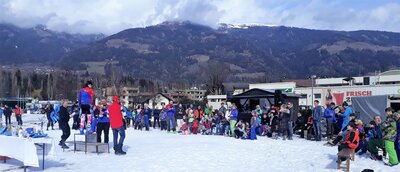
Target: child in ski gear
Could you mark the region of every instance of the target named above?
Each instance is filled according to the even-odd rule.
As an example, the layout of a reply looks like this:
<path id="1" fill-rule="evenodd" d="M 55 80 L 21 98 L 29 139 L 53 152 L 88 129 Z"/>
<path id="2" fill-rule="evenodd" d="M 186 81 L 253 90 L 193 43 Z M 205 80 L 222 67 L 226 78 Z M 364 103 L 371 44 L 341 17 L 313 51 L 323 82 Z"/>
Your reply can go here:
<path id="1" fill-rule="evenodd" d="M 89 123 L 88 116 L 89 115 L 91 115 L 91 107 L 94 106 L 94 97 L 95 95 L 93 90 L 92 89 L 93 84 L 91 81 L 87 81 L 84 87 L 80 90 L 78 98 L 78 103 L 81 110 L 81 122 L 80 129 L 82 134 L 84 132 L 82 131 L 86 128 L 86 124 Z"/>
<path id="2" fill-rule="evenodd" d="M 222 129 L 221 122 L 221 121 L 218 115 L 216 114 L 215 114 L 211 121 L 212 125 L 211 123 L 211 133 L 212 135 L 215 130 L 215 134 L 220 134 Z"/>
<path id="3" fill-rule="evenodd" d="M 143 111 L 139 110 L 138 110 L 136 115 L 135 116 L 135 124 L 134 129 L 137 130 L 135 129 L 139 130 L 142 130 L 142 114 L 141 112 Z"/>
<path id="4" fill-rule="evenodd" d="M 189 135 L 190 134 L 188 121 L 186 117 L 187 116 L 183 116 L 183 123 L 180 129 L 183 135 Z"/>
<path id="5" fill-rule="evenodd" d="M 201 108 L 201 106 L 197 106 L 199 107 L 194 111 L 195 118 L 199 121 L 201 121 L 201 120 L 203 116 L 204 112 Z"/>
<path id="6" fill-rule="evenodd" d="M 122 148 L 125 137 L 125 130 L 124 126 L 122 113 L 120 109 L 121 109 L 121 106 L 119 102 L 120 100 L 118 96 L 114 96 L 112 100 L 113 100 L 113 104 L 109 105 L 108 107 L 110 122 L 113 133 L 113 137 L 114 149 L 116 155 L 124 155 L 127 153 L 125 152 L 124 152 Z M 118 135 L 120 136 L 119 141 L 118 139 Z"/>
<path id="7" fill-rule="evenodd" d="M 162 105 L 162 109 L 159 116 L 161 123 L 161 131 L 163 130 L 167 130 L 167 113 L 168 109 L 164 107 L 166 106 L 165 105 L 164 103 L 160 104 Z"/>
<path id="8" fill-rule="evenodd" d="M 202 130 L 202 135 L 207 135 L 211 134 L 211 123 L 208 119 L 204 118 L 203 117 L 202 127 L 201 132 Z"/>
<path id="9" fill-rule="evenodd" d="M 198 133 L 199 125 L 197 120 L 194 120 L 193 123 L 193 129 L 192 133 L 196 135 Z"/>

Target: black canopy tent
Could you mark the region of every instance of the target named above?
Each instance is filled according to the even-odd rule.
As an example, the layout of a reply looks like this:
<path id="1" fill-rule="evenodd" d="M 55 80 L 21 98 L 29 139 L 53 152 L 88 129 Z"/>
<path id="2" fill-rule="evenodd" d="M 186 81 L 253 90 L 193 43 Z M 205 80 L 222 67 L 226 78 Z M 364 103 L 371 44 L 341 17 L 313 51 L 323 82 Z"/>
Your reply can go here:
<path id="1" fill-rule="evenodd" d="M 246 121 L 249 121 L 251 117 L 251 111 L 255 109 L 256 105 L 260 105 L 261 109 L 262 107 L 263 112 L 265 112 L 269 111 L 274 104 L 275 96 L 275 90 L 252 89 L 237 95 L 232 96 L 231 102 L 236 104 L 235 105 L 237 106 L 239 113 L 239 119 Z M 290 102 L 295 106 L 293 107 L 298 107 L 299 98 L 301 97 L 300 95 L 292 93 L 282 93 L 283 102 L 285 103 Z M 294 116 L 295 117 L 290 117 L 293 119 L 297 118 Z"/>

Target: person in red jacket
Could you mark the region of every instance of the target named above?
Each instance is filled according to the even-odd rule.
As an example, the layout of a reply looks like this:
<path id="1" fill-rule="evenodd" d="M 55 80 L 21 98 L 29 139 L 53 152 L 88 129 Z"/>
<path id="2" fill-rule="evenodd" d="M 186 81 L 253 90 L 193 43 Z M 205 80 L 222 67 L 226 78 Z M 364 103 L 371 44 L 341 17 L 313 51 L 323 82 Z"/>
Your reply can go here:
<path id="1" fill-rule="evenodd" d="M 18 125 L 22 126 L 22 112 L 21 108 L 17 105 L 15 105 L 16 110 L 15 108 L 15 114 Z"/>
<path id="2" fill-rule="evenodd" d="M 123 116 L 121 110 L 121 106 L 119 102 L 120 101 L 118 96 L 114 96 L 112 100 L 114 102 L 108 108 L 110 121 L 111 129 L 112 127 L 114 146 L 114 150 L 116 155 L 124 155 L 127 153 L 122 150 L 123 144 L 125 137 L 125 130 L 123 120 Z M 120 137 L 119 139 L 119 142 L 117 142 L 118 138 L 118 133 Z"/>

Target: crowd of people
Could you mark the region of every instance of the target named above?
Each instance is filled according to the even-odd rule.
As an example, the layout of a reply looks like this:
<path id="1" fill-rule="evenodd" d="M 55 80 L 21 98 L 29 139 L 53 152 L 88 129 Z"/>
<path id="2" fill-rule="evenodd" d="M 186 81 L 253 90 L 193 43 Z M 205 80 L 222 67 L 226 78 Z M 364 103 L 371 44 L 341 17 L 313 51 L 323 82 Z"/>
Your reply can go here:
<path id="1" fill-rule="evenodd" d="M 326 106 L 321 106 L 319 101 L 315 99 L 313 108 L 301 111 L 290 102 L 282 104 L 278 107 L 274 106 L 269 109 L 264 109 L 257 105 L 251 112 L 251 118 L 247 119 L 240 116 L 237 106 L 233 103 L 229 106 L 223 102 L 220 107 L 215 109 L 207 104 L 195 107 L 192 103 L 185 108 L 180 102 L 176 106 L 172 100 L 167 104 L 161 103 L 160 107 L 151 108 L 148 104 L 139 105 L 134 108 L 128 108 L 120 101 L 118 96 L 114 96 L 110 105 L 104 97 L 98 105 L 94 105 L 94 94 L 91 90 L 92 82 L 87 82 L 80 92 L 79 99 L 68 111 L 68 101 L 63 101 L 59 113 L 59 126 L 63 132 L 60 143 L 63 148 L 69 148 L 65 143 L 70 134 L 69 119 L 73 118 L 72 129 L 77 130 L 84 128 L 91 128 L 91 132 L 96 132 L 98 142 L 108 143 L 110 127 L 113 133 L 114 149 L 116 154 L 125 156 L 126 152 L 122 149 L 125 136 L 125 130 L 129 128 L 147 131 L 158 128 L 163 131 L 187 135 L 191 134 L 210 135 L 218 135 L 246 140 L 253 140 L 264 136 L 274 139 L 293 140 L 294 135 L 310 140 L 321 141 L 326 137 L 328 146 L 338 146 L 338 151 L 345 149 L 353 149 L 361 156 L 368 152 L 372 160 L 383 160 L 388 157 L 386 165 L 393 166 L 399 164 L 400 150 L 400 114 L 395 112 L 391 107 L 387 108 L 384 121 L 380 115 L 376 115 L 373 120 L 365 124 L 357 117 L 347 102 L 337 105 L 330 100 Z M 48 121 L 47 128 L 53 129 L 54 123 L 49 114 L 55 109 L 50 105 L 46 105 L 45 110 Z M 6 118 L 6 125 L 10 124 L 10 118 L 13 110 L 6 105 L 2 112 Z M 18 125 L 22 125 L 21 110 L 17 105 L 15 112 Z M 93 115 L 93 120 L 88 120 L 90 115 Z M 83 127 L 81 119 L 85 120 Z"/>

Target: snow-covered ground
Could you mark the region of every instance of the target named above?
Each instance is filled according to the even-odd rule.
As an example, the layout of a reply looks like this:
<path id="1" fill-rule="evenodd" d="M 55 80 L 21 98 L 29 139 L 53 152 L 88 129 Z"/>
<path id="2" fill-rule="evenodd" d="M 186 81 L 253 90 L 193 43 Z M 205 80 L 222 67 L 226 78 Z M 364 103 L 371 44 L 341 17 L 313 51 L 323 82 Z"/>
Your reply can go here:
<path id="1" fill-rule="evenodd" d="M 127 151 L 127 155 L 123 156 L 114 155 L 112 148 L 112 135 L 110 132 L 110 154 L 106 153 L 98 155 L 94 153 L 73 152 L 73 145 L 70 145 L 71 149 L 64 152 L 57 146 L 58 157 L 55 159 L 48 158 L 46 162 L 46 171 L 121 171 L 225 171 L 294 171 L 298 172 L 323 171 L 336 171 L 336 159 L 337 147 L 329 147 L 323 146 L 323 142 L 314 142 L 296 138 L 292 141 L 275 140 L 259 136 L 258 140 L 253 141 L 249 140 L 239 140 L 227 137 L 219 136 L 189 135 L 182 135 L 162 132 L 158 130 L 144 131 L 137 131 L 130 128 L 126 130 L 126 138 L 123 150 Z M 356 156 L 356 160 L 351 163 L 351 171 L 355 171 L 359 172 L 365 169 L 372 169 L 383 172 L 400 171 L 400 166 L 394 167 L 384 166 L 382 162 L 370 160 L 367 155 L 363 156 Z M 7 164 L 0 162 L 0 171 L 22 171 L 22 169 L 17 169 L 22 163 L 11 159 Z M 61 134 L 60 130 L 48 131 L 49 136 L 54 137 L 57 143 Z M 42 168 L 30 168 L 27 170 L 38 171 Z M 72 134 L 68 141 L 73 141 Z"/>

